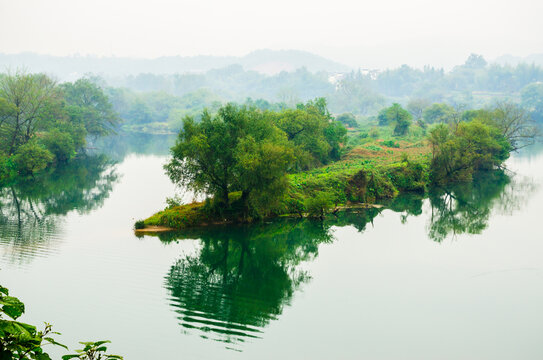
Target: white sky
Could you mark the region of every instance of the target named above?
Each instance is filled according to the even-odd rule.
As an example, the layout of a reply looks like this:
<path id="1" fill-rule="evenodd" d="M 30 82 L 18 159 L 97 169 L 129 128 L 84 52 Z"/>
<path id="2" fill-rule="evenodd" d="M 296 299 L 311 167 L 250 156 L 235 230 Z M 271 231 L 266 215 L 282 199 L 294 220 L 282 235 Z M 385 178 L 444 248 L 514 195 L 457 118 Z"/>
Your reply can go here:
<path id="1" fill-rule="evenodd" d="M 321 0 L 277 0 L 271 1 L 241 0 L 0 0 L 0 52 L 13 53 L 28 51 L 54 55 L 89 54 L 105 56 L 157 57 L 167 55 L 242 55 L 260 48 L 306 50 L 355 67 L 389 67 L 405 63 L 417 66 L 428 64 L 448 67 L 463 62 L 471 52 L 479 53 L 490 59 L 508 53 L 521 56 L 543 52 L 543 0 L 459 0 L 451 1 L 429 0 L 375 0 L 371 1 Z"/>

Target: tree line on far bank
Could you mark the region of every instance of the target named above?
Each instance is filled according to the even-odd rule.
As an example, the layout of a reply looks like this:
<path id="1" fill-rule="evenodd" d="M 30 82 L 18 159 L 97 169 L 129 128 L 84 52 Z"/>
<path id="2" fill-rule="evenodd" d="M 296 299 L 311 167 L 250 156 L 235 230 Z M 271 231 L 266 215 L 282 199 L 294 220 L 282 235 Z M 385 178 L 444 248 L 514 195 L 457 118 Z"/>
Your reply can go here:
<path id="1" fill-rule="evenodd" d="M 88 79 L 83 78 L 71 83 L 58 84 L 45 74 L 29 74 L 22 72 L 0 74 L 0 180 L 21 176 L 31 175 L 53 164 L 64 163 L 68 161 L 84 148 L 89 137 L 94 138 L 111 133 L 119 120 L 108 99 L 100 87 Z"/>

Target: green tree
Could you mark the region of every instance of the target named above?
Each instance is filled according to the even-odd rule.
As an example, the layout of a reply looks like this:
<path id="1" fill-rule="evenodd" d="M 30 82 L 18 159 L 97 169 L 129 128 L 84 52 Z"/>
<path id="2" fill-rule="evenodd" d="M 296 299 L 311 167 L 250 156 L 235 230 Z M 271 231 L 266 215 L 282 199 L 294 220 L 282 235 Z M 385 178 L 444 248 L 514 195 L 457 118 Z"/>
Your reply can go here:
<path id="1" fill-rule="evenodd" d="M 8 74 L 0 78 L 0 98 L 5 99 L 0 102 L 0 148 L 9 155 L 14 154 L 18 147 L 28 142 L 40 128 L 43 124 L 43 112 L 50 102 L 58 96 L 54 81 L 42 74 L 27 74 L 22 72 L 18 72 L 14 74 Z"/>
<path id="2" fill-rule="evenodd" d="M 355 117 L 352 113 L 345 113 L 341 114 L 336 117 L 336 121 L 338 121 L 345 125 L 346 126 L 353 128 L 358 127 L 358 124 Z"/>
<path id="3" fill-rule="evenodd" d="M 407 105 L 407 109 L 417 122 L 421 120 L 423 115 L 423 111 L 431 105 L 431 103 L 428 99 L 422 98 L 412 98 L 414 99 L 410 99 Z"/>
<path id="4" fill-rule="evenodd" d="M 505 139 L 509 142 L 512 151 L 516 151 L 524 147 L 534 144 L 541 134 L 539 129 L 530 115 L 527 110 L 512 102 L 502 101 L 498 101 L 491 111 L 491 119 L 486 120 L 489 124 L 497 128 Z"/>
<path id="5" fill-rule="evenodd" d="M 439 124 L 430 130 L 428 138 L 432 149 L 431 176 L 434 183 L 445 183 L 455 181 L 470 181 L 474 173 L 480 170 L 489 170 L 498 166 L 508 158 L 511 146 L 498 128 L 477 120 L 469 122 L 460 122 L 457 127 L 443 124 Z"/>
<path id="6" fill-rule="evenodd" d="M 429 124 L 438 123 L 452 123 L 455 112 L 454 108 L 449 105 L 441 103 L 435 103 L 430 106 L 424 109 L 422 113 L 423 118 L 425 123 Z"/>
<path id="7" fill-rule="evenodd" d="M 115 112 L 107 96 L 99 86 L 89 79 L 84 78 L 78 80 L 73 83 L 65 83 L 60 86 L 62 90 L 67 104 L 67 111 L 73 122 L 82 124 L 85 128 L 88 134 L 95 137 L 106 135 L 113 132 L 119 121 L 118 115 Z"/>
<path id="8" fill-rule="evenodd" d="M 277 127 L 284 131 L 287 135 L 287 139 L 295 146 L 296 164 L 297 169 L 301 170 L 324 164 L 330 161 L 339 159 L 339 149 L 346 140 L 346 129 L 338 122 L 334 122 L 330 114 L 327 109 L 325 99 L 319 98 L 314 101 L 310 101 L 304 104 L 298 104 L 297 109 L 289 109 L 279 112 L 272 112 L 268 113 L 273 119 Z"/>
<path id="9" fill-rule="evenodd" d="M 399 104 L 395 103 L 389 107 L 381 110 L 378 115 L 378 121 L 380 126 L 384 126 L 391 125 L 395 126 L 400 123 L 403 127 L 405 123 L 409 124 L 413 116 Z"/>
<path id="10" fill-rule="evenodd" d="M 379 125 L 382 126 L 390 125 L 394 126 L 394 135 L 405 135 L 408 131 L 412 119 L 412 115 L 399 104 L 395 102 L 392 106 L 383 109 L 379 112 L 378 117 Z"/>
<path id="11" fill-rule="evenodd" d="M 76 149 L 73 138 L 66 132 L 62 132 L 58 129 L 54 129 L 44 134 L 40 141 L 55 157 L 58 162 L 66 162 L 72 158 L 76 153 Z"/>
<path id="12" fill-rule="evenodd" d="M 250 196 L 261 194 L 273 189 L 276 197 L 284 190 L 286 173 L 292 162 L 292 151 L 287 141 L 287 136 L 275 126 L 265 112 L 229 104 L 220 109 L 217 115 L 212 117 L 208 112 L 204 112 L 200 123 L 189 117 L 185 119 L 176 144 L 172 149 L 173 158 L 165 167 L 172 181 L 183 184 L 195 191 L 214 196 L 224 206 L 229 207 L 229 192 L 242 191 L 241 197 L 245 213 L 250 203 Z"/>

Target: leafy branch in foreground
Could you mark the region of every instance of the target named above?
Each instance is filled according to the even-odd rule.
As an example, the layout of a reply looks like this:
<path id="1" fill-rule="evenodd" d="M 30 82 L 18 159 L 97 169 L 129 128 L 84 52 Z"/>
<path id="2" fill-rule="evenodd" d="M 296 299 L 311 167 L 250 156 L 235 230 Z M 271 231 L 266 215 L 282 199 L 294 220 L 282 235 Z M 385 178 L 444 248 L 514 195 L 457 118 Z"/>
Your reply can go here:
<path id="1" fill-rule="evenodd" d="M 60 333 L 52 331 L 52 326 L 46 322 L 44 331 L 38 331 L 35 326 L 28 324 L 16 321 L 25 311 L 25 305 L 17 298 L 10 296 L 8 289 L 0 286 L 0 360 L 51 360 L 51 357 L 43 351 L 43 346 L 49 345 L 59 346 L 67 350 L 66 346 L 55 341 L 50 335 L 60 335 Z M 111 341 L 99 341 L 97 342 L 81 342 L 85 347 L 81 350 L 76 350 L 77 354 L 66 355 L 61 359 L 102 360 L 124 359 L 118 355 L 106 355 L 107 347 L 103 345 Z"/>
<path id="2" fill-rule="evenodd" d="M 77 354 L 66 355 L 62 356 L 63 360 L 75 359 L 86 360 L 102 360 L 119 359 L 123 359 L 123 357 L 118 355 L 110 355 L 106 354 L 107 348 L 104 344 L 111 342 L 106 340 L 107 341 L 87 342 L 80 342 L 80 344 L 84 345 L 84 349 L 76 350 Z"/>
<path id="3" fill-rule="evenodd" d="M 0 359 L 4 360 L 19 359 L 26 359 L 47 360 L 51 359 L 48 354 L 43 351 L 43 346 L 49 344 L 60 346 L 67 349 L 67 347 L 57 342 L 48 335 L 52 334 L 59 335 L 61 334 L 52 331 L 52 326 L 46 323 L 44 331 L 38 331 L 35 326 L 16 321 L 25 311 L 24 305 L 19 299 L 9 296 L 9 292 L 7 288 L 0 286 Z M 13 320 L 5 319 L 6 316 Z"/>

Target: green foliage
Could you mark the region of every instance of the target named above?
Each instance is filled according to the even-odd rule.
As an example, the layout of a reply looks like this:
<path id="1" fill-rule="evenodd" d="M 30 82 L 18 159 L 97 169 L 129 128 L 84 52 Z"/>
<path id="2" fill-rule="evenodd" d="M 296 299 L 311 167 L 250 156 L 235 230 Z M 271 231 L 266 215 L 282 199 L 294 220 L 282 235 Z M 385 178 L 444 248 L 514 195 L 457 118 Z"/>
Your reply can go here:
<path id="1" fill-rule="evenodd" d="M 279 130 L 268 118 L 265 113 L 244 107 L 239 107 L 229 104 L 219 110 L 218 116 L 212 117 L 205 111 L 199 124 L 191 118 L 185 118 L 183 130 L 179 135 L 177 143 L 172 149 L 173 160 L 165 167 L 173 182 L 183 182 L 194 190 L 212 194 L 222 201 L 223 206 L 229 207 L 228 194 L 234 191 L 244 191 L 244 200 L 249 201 L 249 197 L 257 197 L 270 191 L 277 191 L 280 195 L 286 172 L 293 158 L 293 152 L 284 133 Z"/>
<path id="2" fill-rule="evenodd" d="M 145 225 L 163 226 L 177 229 L 181 229 L 204 225 L 205 224 L 222 222 L 225 219 L 215 213 L 215 208 L 211 209 L 205 206 L 205 203 L 195 203 L 182 205 L 176 207 L 168 208 L 155 214 L 144 221 Z"/>
<path id="3" fill-rule="evenodd" d="M 388 147 L 393 148 L 399 148 L 400 146 L 397 141 L 391 140 L 386 140 L 382 142 L 382 144 Z"/>
<path id="4" fill-rule="evenodd" d="M 433 182 L 442 183 L 446 182 L 471 180 L 474 173 L 480 170 L 491 169 L 499 165 L 508 158 L 511 148 L 510 144 L 497 127 L 485 124 L 477 120 L 469 122 L 462 122 L 455 128 L 441 123 L 429 131 L 429 141 L 432 147 L 432 158 L 431 173 Z"/>
<path id="5" fill-rule="evenodd" d="M 366 196 L 366 201 L 372 203 L 379 199 L 383 199 L 392 198 L 397 195 L 398 192 L 394 185 L 388 176 L 385 175 L 381 169 L 371 169 L 366 176 L 368 179 L 367 183 Z"/>
<path id="6" fill-rule="evenodd" d="M 287 187 L 286 173 L 290 170 L 301 167 L 305 168 L 338 159 L 341 155 L 342 144 L 346 141 L 346 129 L 341 123 L 332 121 L 323 98 L 304 104 L 299 104 L 297 109 L 290 109 L 278 112 L 266 111 L 229 104 L 220 108 L 216 116 L 211 116 L 207 111 L 202 114 L 201 121 L 197 123 L 193 118 L 186 118 L 176 144 L 172 149 L 173 160 L 165 167 L 173 182 L 186 184 L 194 191 L 214 195 L 216 208 L 220 212 L 227 211 L 231 205 L 228 199 L 228 193 L 241 191 L 240 208 L 242 216 L 261 217 L 280 210 L 280 200 Z"/>
<path id="7" fill-rule="evenodd" d="M 0 184 L 6 180 L 15 177 L 16 173 L 16 166 L 13 162 L 13 159 L 4 155 L 0 152 Z"/>
<path id="8" fill-rule="evenodd" d="M 418 121 L 423 117 L 423 113 L 425 109 L 429 107 L 431 103 L 428 99 L 422 98 L 412 98 L 414 99 L 410 99 L 407 105 L 407 109 L 411 114 L 414 118 L 414 119 Z"/>
<path id="9" fill-rule="evenodd" d="M 425 109 L 422 113 L 422 117 L 425 123 L 429 124 L 438 123 L 452 123 L 455 112 L 454 108 L 446 104 L 440 103 L 435 103 Z"/>
<path id="10" fill-rule="evenodd" d="M 145 224 L 144 220 L 139 220 L 135 222 L 134 227 L 136 230 L 145 228 Z"/>
<path id="11" fill-rule="evenodd" d="M 75 156 L 76 152 L 76 148 L 74 142 L 74 140 L 70 134 L 66 132 L 62 132 L 57 129 L 53 129 L 44 135 L 39 141 L 53 154 L 57 161 L 62 162 L 66 162 Z"/>
<path id="12" fill-rule="evenodd" d="M 372 127 L 369 132 L 370 133 L 368 133 L 370 137 L 374 138 L 378 138 L 380 134 L 380 132 L 378 128 L 376 127 Z"/>
<path id="13" fill-rule="evenodd" d="M 32 175 L 37 172 L 46 168 L 54 159 L 54 155 L 48 150 L 36 142 L 32 141 L 18 147 L 16 152 L 12 158 L 18 172 L 23 175 Z"/>
<path id="14" fill-rule="evenodd" d="M 306 199 L 305 207 L 309 217 L 317 217 L 323 219 L 327 212 L 332 208 L 333 204 L 333 200 L 331 195 L 325 192 L 320 192 L 313 196 Z"/>
<path id="15" fill-rule="evenodd" d="M 107 134 L 116 123 L 117 118 L 102 90 L 89 80 L 81 79 L 72 84 L 66 83 L 59 86 L 45 74 L 29 74 L 18 72 L 0 77 L 0 152 L 3 165 L 0 165 L 0 179 L 15 176 L 10 171 L 6 171 L 6 163 L 12 163 L 21 175 L 33 174 L 44 169 L 54 162 L 66 162 L 73 158 L 77 152 L 85 146 L 87 135 L 97 136 Z"/>
<path id="16" fill-rule="evenodd" d="M 53 80 L 42 74 L 29 74 L 18 72 L 14 74 L 8 74 L 0 78 L 0 98 L 5 99 L 0 102 L 0 115 L 2 118 L 0 122 L 0 151 L 10 156 L 14 154 L 19 146 L 23 145 L 32 139 L 36 131 L 40 130 L 48 120 L 47 115 L 53 103 L 57 101 L 58 95 Z"/>
<path id="17" fill-rule="evenodd" d="M 400 163 L 394 164 L 387 166 L 386 171 L 387 175 L 397 190 L 401 192 L 424 192 L 426 184 L 428 183 L 428 178 L 427 165 L 417 162 L 411 162 L 405 159 Z"/>
<path id="18" fill-rule="evenodd" d="M 401 105 L 394 103 L 393 105 L 380 111 L 378 117 L 378 121 L 380 126 L 384 126 L 391 125 L 394 127 L 394 134 L 397 136 L 401 136 L 407 134 L 412 119 L 412 115 L 406 110 L 401 107 Z"/>
<path id="19" fill-rule="evenodd" d="M 288 109 L 278 112 L 267 114 L 274 119 L 274 121 L 277 127 L 286 133 L 288 140 L 295 146 L 296 166 L 297 170 L 307 169 L 334 161 L 339 159 L 341 155 L 340 147 L 346 140 L 346 129 L 341 123 L 333 121 L 331 116 L 326 107 L 326 102 L 324 98 L 320 98 L 303 104 L 298 104 L 296 109 Z"/>
<path id="20" fill-rule="evenodd" d="M 101 136 L 106 135 L 112 132 L 119 121 L 118 117 L 113 108 L 107 96 L 99 86 L 90 79 L 83 78 L 71 83 L 63 83 L 61 87 L 67 105 L 66 109 L 72 122 L 83 125 L 90 136 Z"/>
<path id="21" fill-rule="evenodd" d="M 7 288 L 0 286 L 0 359 L 11 360 L 19 359 L 50 360 L 49 355 L 43 351 L 43 346 L 49 344 L 63 347 L 67 349 L 64 345 L 57 343 L 49 334 L 59 334 L 52 331 L 51 324 L 45 324 L 45 329 L 42 331 L 38 331 L 35 326 L 16 321 L 25 311 L 24 305 L 19 299 L 9 296 L 9 292 Z"/>
<path id="22" fill-rule="evenodd" d="M 86 360 L 103 360 L 118 359 L 122 360 L 123 356 L 106 354 L 107 350 L 106 344 L 111 342 L 109 341 L 98 341 L 96 342 L 80 342 L 80 344 L 84 345 L 84 349 L 76 350 L 77 354 L 66 355 L 62 356 L 63 360 L 75 359 Z"/>
<path id="23" fill-rule="evenodd" d="M 336 121 L 338 121 L 348 127 L 354 128 L 358 127 L 358 124 L 355 117 L 352 113 L 344 113 L 342 114 L 341 114 L 336 117 Z"/>
<path id="24" fill-rule="evenodd" d="M 371 151 L 378 152 L 382 152 L 383 150 L 383 148 L 379 146 L 374 144 L 369 144 L 371 145 L 364 146 L 364 148 L 369 150 Z"/>
<path id="25" fill-rule="evenodd" d="M 516 104 L 511 102 L 499 101 L 490 112 L 490 117 L 486 117 L 480 120 L 497 129 L 510 145 L 510 150 L 514 151 L 533 144 L 538 140 L 541 135 L 540 129 L 536 125 L 527 110 Z"/>

